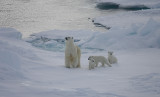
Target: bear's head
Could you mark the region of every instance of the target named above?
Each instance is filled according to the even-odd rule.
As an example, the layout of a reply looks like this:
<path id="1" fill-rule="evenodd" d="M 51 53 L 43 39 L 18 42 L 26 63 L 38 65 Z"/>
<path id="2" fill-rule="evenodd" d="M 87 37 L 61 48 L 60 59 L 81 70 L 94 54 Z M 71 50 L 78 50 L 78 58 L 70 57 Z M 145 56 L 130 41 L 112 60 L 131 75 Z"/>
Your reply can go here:
<path id="1" fill-rule="evenodd" d="M 74 38 L 73 37 L 65 37 L 65 40 L 69 40 Z"/>
<path id="2" fill-rule="evenodd" d="M 94 63 L 95 61 L 93 57 L 94 56 L 91 56 L 87 59 L 91 62 Z"/>
<path id="3" fill-rule="evenodd" d="M 108 55 L 113 55 L 113 52 L 112 51 L 108 51 Z"/>
<path id="4" fill-rule="evenodd" d="M 89 56 L 88 60 L 94 59 L 93 58 L 93 56 Z"/>
<path id="5" fill-rule="evenodd" d="M 67 43 L 73 43 L 74 42 L 73 37 L 65 37 L 66 44 Z"/>

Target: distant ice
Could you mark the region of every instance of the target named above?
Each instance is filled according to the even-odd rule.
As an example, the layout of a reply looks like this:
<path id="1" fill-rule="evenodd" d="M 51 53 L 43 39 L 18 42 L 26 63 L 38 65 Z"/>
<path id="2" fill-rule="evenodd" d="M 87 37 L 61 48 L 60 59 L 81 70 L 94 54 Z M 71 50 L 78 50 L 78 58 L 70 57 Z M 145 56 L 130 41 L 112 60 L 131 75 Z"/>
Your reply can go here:
<path id="1" fill-rule="evenodd" d="M 30 38 L 26 39 L 29 42 L 34 46 L 44 49 L 54 51 L 64 51 L 65 43 L 64 37 L 69 35 L 74 37 L 75 39 L 75 43 L 85 50 L 87 49 L 100 51 L 103 50 L 111 50 L 130 49 L 149 48 L 160 48 L 160 30 L 159 25 L 160 27 L 160 22 L 155 21 L 155 20 L 151 18 L 143 24 L 137 22 L 137 24 L 133 24 L 125 28 L 121 28 L 121 26 L 112 28 L 108 31 L 103 33 L 101 32 L 81 31 L 75 31 L 74 33 L 69 31 L 66 31 L 65 33 L 67 34 L 62 34 L 60 33 L 64 33 L 64 31 L 52 31 L 37 33 L 30 36 Z M 81 32 L 85 34 L 82 35 Z"/>
<path id="2" fill-rule="evenodd" d="M 150 8 L 160 8 L 159 4 L 160 6 L 160 1 L 158 0 L 97 0 L 97 3 L 106 3 L 107 2 L 116 4 L 123 7 L 132 6 L 143 5 L 147 7 L 148 6 Z"/>
<path id="3" fill-rule="evenodd" d="M 160 27 L 159 29 L 160 23 L 151 18 L 143 25 L 144 24 L 132 24 L 130 27 L 126 28 L 114 27 L 107 32 L 105 33 L 101 33 L 96 36 L 93 39 L 93 40 L 83 45 L 84 46 L 93 48 L 98 46 L 99 48 L 104 49 L 127 49 L 144 48 L 160 48 Z M 102 43 L 104 44 L 101 44 Z"/>

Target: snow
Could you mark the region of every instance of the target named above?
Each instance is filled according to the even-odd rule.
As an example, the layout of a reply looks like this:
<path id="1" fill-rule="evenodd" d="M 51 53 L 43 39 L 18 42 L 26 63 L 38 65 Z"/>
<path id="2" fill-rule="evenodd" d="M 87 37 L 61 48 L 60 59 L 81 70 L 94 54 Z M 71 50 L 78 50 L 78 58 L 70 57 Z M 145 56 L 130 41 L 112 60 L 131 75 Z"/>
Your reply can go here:
<path id="1" fill-rule="evenodd" d="M 106 32 L 97 32 L 82 30 L 75 31 L 55 30 L 45 31 L 38 33 L 33 34 L 29 37 L 25 39 L 22 39 L 22 34 L 15 29 L 11 28 L 0 28 L 0 96 L 3 97 L 72 97 L 160 97 L 160 64 L 160 28 L 159 15 L 160 17 L 159 9 L 149 9 L 147 10 L 134 11 L 126 12 L 122 11 L 105 16 L 98 17 L 94 19 L 95 22 L 112 27 Z M 76 44 L 80 47 L 82 51 L 81 62 L 81 68 L 73 68 L 69 69 L 64 67 L 64 53 L 65 43 L 64 38 L 67 36 L 73 36 Z M 113 64 L 112 67 L 104 66 L 106 67 L 101 67 L 99 64 L 97 68 L 89 71 L 88 64 L 88 57 L 92 55 L 101 55 L 107 57 L 107 51 L 113 51 L 118 60 L 118 64 Z"/>
<path id="2" fill-rule="evenodd" d="M 2 97 L 29 97 L 27 96 L 33 97 L 37 96 L 42 97 L 46 96 L 49 97 L 57 96 L 55 97 L 67 97 L 71 96 L 82 97 L 82 96 L 89 97 L 98 97 L 96 96 L 105 97 L 135 97 L 139 96 L 146 97 L 151 97 L 149 96 L 158 97 L 159 95 L 159 75 L 160 77 L 159 67 L 160 59 L 159 61 L 160 53 L 159 48 L 154 48 L 136 49 L 127 51 L 121 50 L 116 50 L 115 54 L 119 61 L 119 63 L 115 64 L 111 67 L 104 67 L 106 68 L 100 66 L 93 70 L 88 70 L 88 60 L 87 60 L 90 55 L 102 55 L 107 57 L 107 50 L 94 52 L 81 51 L 83 52 L 87 52 L 82 54 L 81 62 L 82 66 L 80 69 L 71 69 L 65 68 L 64 63 L 64 52 L 60 51 L 51 51 L 43 50 L 36 48 L 28 43 L 20 39 L 12 39 L 5 37 L 4 39 L 0 38 L 1 48 L 1 56 L 0 63 L 1 69 L 0 93 Z M 84 36 L 81 37 L 85 40 L 85 39 Z M 15 50 L 18 48 L 19 51 Z M 29 54 L 24 53 L 22 52 L 26 52 Z"/>
<path id="3" fill-rule="evenodd" d="M 21 39 L 22 38 L 22 34 L 16 30 L 12 28 L 0 28 L 1 36 L 0 37 L 12 38 L 17 39 Z"/>

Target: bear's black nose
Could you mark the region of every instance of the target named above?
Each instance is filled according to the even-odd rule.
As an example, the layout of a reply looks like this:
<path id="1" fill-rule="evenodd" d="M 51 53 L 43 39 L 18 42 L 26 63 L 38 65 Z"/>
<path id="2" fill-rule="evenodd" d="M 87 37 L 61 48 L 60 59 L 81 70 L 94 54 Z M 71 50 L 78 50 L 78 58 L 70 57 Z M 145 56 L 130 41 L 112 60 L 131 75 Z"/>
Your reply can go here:
<path id="1" fill-rule="evenodd" d="M 65 36 L 65 40 L 68 40 L 67 36 L 66 38 Z"/>

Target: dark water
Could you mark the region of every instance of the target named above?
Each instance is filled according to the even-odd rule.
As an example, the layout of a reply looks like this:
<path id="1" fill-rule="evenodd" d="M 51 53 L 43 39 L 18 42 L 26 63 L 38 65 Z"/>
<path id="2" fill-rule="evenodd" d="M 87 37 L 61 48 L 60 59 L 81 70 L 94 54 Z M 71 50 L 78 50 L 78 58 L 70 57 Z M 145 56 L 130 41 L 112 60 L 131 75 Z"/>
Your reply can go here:
<path id="1" fill-rule="evenodd" d="M 26 37 L 31 34 L 43 31 L 55 29 L 60 30 L 78 30 L 85 29 L 83 30 L 102 31 L 106 31 L 106 29 L 95 27 L 92 22 L 91 19 L 98 16 L 106 15 L 108 13 L 105 11 L 99 11 L 96 7 L 95 9 L 96 4 L 95 4 L 94 0 L 0 0 L 0 27 L 10 27 L 14 28 L 23 33 L 23 37 Z"/>
<path id="2" fill-rule="evenodd" d="M 111 2 L 106 2 L 104 3 L 100 3 L 96 5 L 96 7 L 102 10 L 106 10 L 115 9 L 119 9 L 123 10 L 134 11 L 141 10 L 150 9 L 150 8 L 144 5 L 132 5 L 128 6 L 130 5 L 126 6 L 123 6 L 119 4 Z"/>

